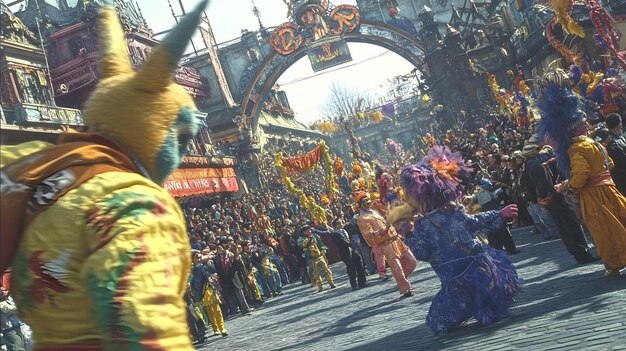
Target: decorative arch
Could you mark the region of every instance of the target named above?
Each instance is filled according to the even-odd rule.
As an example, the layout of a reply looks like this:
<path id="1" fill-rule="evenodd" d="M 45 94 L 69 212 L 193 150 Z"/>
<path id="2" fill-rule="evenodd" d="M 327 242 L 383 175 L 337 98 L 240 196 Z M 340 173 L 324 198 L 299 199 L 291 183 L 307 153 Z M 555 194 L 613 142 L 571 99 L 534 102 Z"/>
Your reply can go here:
<path id="1" fill-rule="evenodd" d="M 240 114 L 246 125 L 255 134 L 257 130 L 259 117 L 265 98 L 283 73 L 306 54 L 308 48 L 304 45 L 289 55 L 284 56 L 273 50 L 258 67 L 255 73 L 248 83 L 240 104 Z M 422 44 L 417 38 L 403 30 L 385 23 L 363 19 L 357 30 L 343 34 L 343 39 L 347 42 L 355 42 L 366 43 L 383 47 L 397 54 L 427 73 L 427 66 L 424 60 L 424 49 Z"/>

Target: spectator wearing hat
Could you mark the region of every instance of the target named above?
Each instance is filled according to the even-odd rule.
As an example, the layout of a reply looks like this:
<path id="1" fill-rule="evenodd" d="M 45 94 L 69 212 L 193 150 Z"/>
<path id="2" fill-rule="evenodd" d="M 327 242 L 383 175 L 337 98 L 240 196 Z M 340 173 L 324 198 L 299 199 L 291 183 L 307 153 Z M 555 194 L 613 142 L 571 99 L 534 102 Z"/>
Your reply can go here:
<path id="1" fill-rule="evenodd" d="M 544 238 L 554 238 L 555 233 L 552 229 L 549 221 L 546 216 L 542 216 L 540 210 L 545 208 L 552 217 L 557 228 L 560 236 L 567 250 L 576 260 L 580 264 L 598 261 L 590 253 L 582 228 L 574 211 L 566 201 L 564 196 L 556 192 L 554 188 L 553 182 L 540 161 L 537 158 L 539 151 L 539 146 L 536 144 L 527 144 L 522 150 L 522 154 L 526 159 L 524 166 L 524 171 L 520 182 L 526 189 L 531 210 L 536 213 L 536 217 L 540 217 L 543 221 L 545 231 Z M 541 230 L 542 222 L 538 221 L 537 223 Z M 539 209 L 533 204 L 543 207 Z"/>
<path id="2" fill-rule="evenodd" d="M 359 217 L 357 218 L 357 222 L 359 229 L 367 243 L 373 248 L 377 247 L 380 248 L 386 260 L 390 267 L 400 293 L 405 297 L 413 296 L 411 289 L 411 285 L 407 278 L 414 270 L 417 263 L 416 259 L 397 233 L 395 229 L 377 210 L 373 209 L 370 197 L 366 192 L 360 191 L 355 194 L 354 198 L 360 209 Z"/>

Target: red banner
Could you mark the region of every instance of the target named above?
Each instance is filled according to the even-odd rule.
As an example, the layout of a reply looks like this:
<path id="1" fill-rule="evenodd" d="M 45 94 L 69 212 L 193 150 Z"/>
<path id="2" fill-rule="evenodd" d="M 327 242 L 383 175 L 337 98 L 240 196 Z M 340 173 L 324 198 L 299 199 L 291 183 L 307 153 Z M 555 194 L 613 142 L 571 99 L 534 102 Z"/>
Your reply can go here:
<path id="1" fill-rule="evenodd" d="M 313 168 L 320 160 L 322 147 L 318 145 L 317 147 L 310 151 L 305 153 L 289 157 L 282 157 L 282 164 L 290 171 L 306 172 Z"/>
<path id="2" fill-rule="evenodd" d="M 165 183 L 164 187 L 172 196 L 177 197 L 206 194 L 211 194 L 223 192 L 236 192 L 239 190 L 236 176 L 233 168 L 183 168 L 175 171 L 168 179 Z"/>

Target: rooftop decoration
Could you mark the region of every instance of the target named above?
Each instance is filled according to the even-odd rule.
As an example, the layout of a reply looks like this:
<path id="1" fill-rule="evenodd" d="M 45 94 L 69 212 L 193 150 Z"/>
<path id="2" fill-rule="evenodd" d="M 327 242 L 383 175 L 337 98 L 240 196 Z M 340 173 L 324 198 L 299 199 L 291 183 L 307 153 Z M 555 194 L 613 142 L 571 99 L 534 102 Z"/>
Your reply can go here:
<path id="1" fill-rule="evenodd" d="M 352 32 L 356 30 L 360 23 L 360 13 L 356 7 L 349 5 L 339 5 L 329 12 L 329 5 L 327 0 L 309 0 L 303 3 L 298 1 L 294 6 L 294 8 L 291 12 L 293 17 L 292 21 L 283 23 L 275 29 L 270 38 L 270 45 L 280 54 L 286 56 L 291 54 L 299 49 L 305 44 L 311 46 L 315 43 L 319 44 L 320 41 L 329 42 L 338 41 L 344 33 Z"/>
<path id="2" fill-rule="evenodd" d="M 0 39 L 22 44 L 37 46 L 39 41 L 35 35 L 19 18 L 15 16 L 3 1 L 0 5 Z"/>

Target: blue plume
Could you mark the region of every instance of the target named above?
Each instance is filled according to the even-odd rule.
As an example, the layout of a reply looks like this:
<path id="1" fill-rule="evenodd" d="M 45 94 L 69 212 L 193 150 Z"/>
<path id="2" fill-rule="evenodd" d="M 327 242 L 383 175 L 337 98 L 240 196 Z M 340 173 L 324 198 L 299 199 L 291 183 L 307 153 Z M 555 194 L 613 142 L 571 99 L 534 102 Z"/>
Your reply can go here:
<path id="1" fill-rule="evenodd" d="M 569 179 L 570 175 L 570 161 L 567 153 L 574 131 L 569 128 L 582 121 L 582 114 L 580 110 L 581 103 L 578 97 L 568 88 L 562 87 L 554 83 L 550 82 L 542 89 L 542 95 L 537 104 L 541 114 L 541 118 L 537 126 L 537 132 L 540 139 L 547 140 L 554 148 L 557 161 L 557 167 L 560 172 L 565 178 Z"/>

